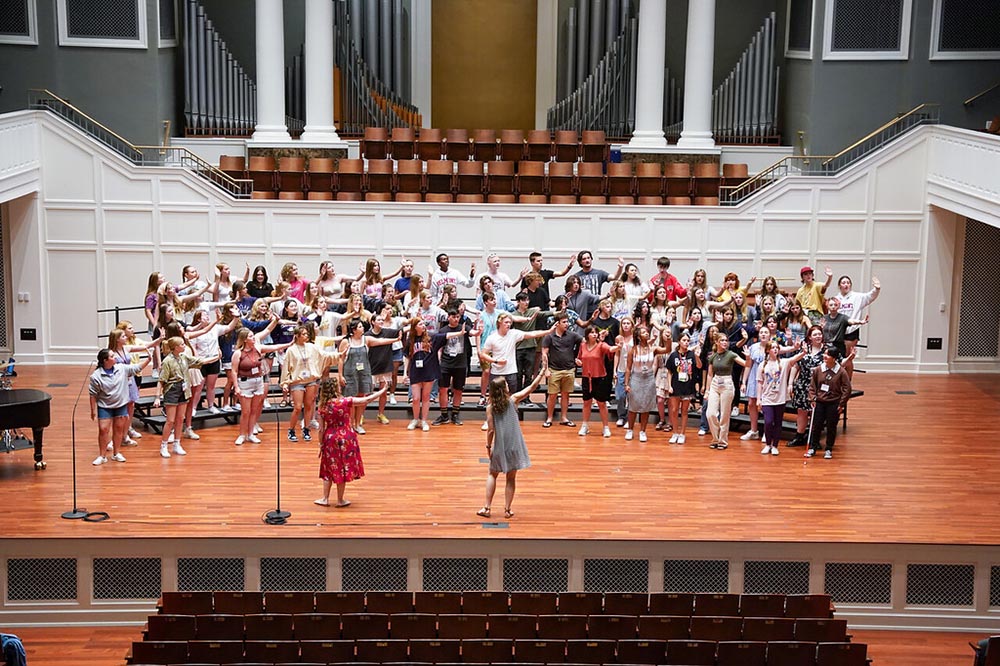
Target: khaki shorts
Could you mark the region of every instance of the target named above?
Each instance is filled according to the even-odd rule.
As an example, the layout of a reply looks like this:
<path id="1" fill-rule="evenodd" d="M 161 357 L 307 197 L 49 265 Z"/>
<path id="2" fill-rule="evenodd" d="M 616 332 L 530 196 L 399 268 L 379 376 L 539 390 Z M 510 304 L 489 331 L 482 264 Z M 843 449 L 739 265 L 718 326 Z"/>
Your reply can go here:
<path id="1" fill-rule="evenodd" d="M 574 384 L 575 370 L 552 370 L 547 383 L 548 394 L 557 394 L 563 392 L 572 392 L 574 388 Z"/>

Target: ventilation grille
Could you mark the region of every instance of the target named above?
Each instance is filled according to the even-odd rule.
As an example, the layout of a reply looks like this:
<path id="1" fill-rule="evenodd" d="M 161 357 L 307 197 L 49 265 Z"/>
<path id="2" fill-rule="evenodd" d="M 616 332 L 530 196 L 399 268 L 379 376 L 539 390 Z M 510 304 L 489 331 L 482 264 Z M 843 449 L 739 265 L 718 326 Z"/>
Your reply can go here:
<path id="1" fill-rule="evenodd" d="M 1000 229 L 967 218 L 964 251 L 961 302 L 959 312 L 959 323 L 957 356 L 967 358 L 994 358 L 998 356 L 998 346 L 1000 339 L 1000 300 L 993 298 L 982 298 L 981 285 L 992 283 L 997 256 L 1000 256 Z"/>
<path id="2" fill-rule="evenodd" d="M 644 593 L 648 592 L 649 567 L 649 560 L 605 559 L 585 559 L 584 564 L 584 590 L 590 592 L 627 592 Z"/>
<path id="3" fill-rule="evenodd" d="M 725 560 L 665 560 L 663 566 L 664 577 L 663 592 L 727 593 L 729 589 L 729 562 Z"/>
<path id="4" fill-rule="evenodd" d="M 422 589 L 426 591 L 453 591 L 468 590 L 473 591 L 486 590 L 488 585 L 488 560 L 484 558 L 428 558 L 423 560 L 423 572 Z"/>
<path id="5" fill-rule="evenodd" d="M 5 264 L 5 229 L 0 227 L 0 349 L 7 351 L 11 350 L 10 338 L 9 333 L 11 321 L 8 306 L 10 300 L 10 296 L 8 291 L 9 285 L 7 278 L 7 268 Z M 10 227 L 5 222 L 2 227 Z M 1 223 L 6 221 L 0 220 Z"/>
<path id="6" fill-rule="evenodd" d="M 65 600 L 75 600 L 77 596 L 77 573 L 76 560 L 72 558 L 28 558 L 7 560 L 8 593 L 7 597 L 9 601 Z"/>
<path id="7" fill-rule="evenodd" d="M 159 0 L 159 38 L 163 41 L 172 41 L 177 39 L 175 0 Z"/>
<path id="8" fill-rule="evenodd" d="M 157 558 L 96 558 L 93 564 L 94 599 L 158 599 L 162 593 L 161 576 L 161 560 Z"/>
<path id="9" fill-rule="evenodd" d="M 811 52 L 813 0 L 790 0 L 788 9 L 789 13 L 788 26 L 788 49 L 792 51 Z"/>
<path id="10" fill-rule="evenodd" d="M 825 591 L 835 603 L 862 604 L 878 604 L 887 605 L 891 604 L 892 565 L 887 563 L 832 563 L 825 564 Z"/>
<path id="11" fill-rule="evenodd" d="M 6 2 L 0 3 L 0 35 L 30 37 L 30 26 L 28 0 L 11 0 Z"/>
<path id="12" fill-rule="evenodd" d="M 200 591 L 211 590 L 240 591 L 245 589 L 245 564 L 242 558 L 178 558 L 178 591 Z"/>
<path id="13" fill-rule="evenodd" d="M 326 560 L 322 558 L 261 558 L 261 591 L 326 591 Z"/>
<path id="14" fill-rule="evenodd" d="M 941 0 L 940 31 L 938 47 L 940 51 L 991 51 L 1000 50 L 1000 4 L 993 0 Z"/>
<path id="15" fill-rule="evenodd" d="M 744 566 L 744 592 L 748 594 L 809 594 L 809 563 L 800 561 L 745 561 Z"/>
<path id="16" fill-rule="evenodd" d="M 833 18 L 832 47 L 834 51 L 900 51 L 902 17 L 904 0 L 828 0 L 833 2 Z"/>
<path id="17" fill-rule="evenodd" d="M 906 605 L 959 606 L 974 606 L 974 581 L 975 569 L 973 565 L 915 564 L 908 564 L 907 569 Z"/>
<path id="18" fill-rule="evenodd" d="M 991 566 L 990 583 L 990 607 L 1000 607 L 1000 566 Z"/>
<path id="19" fill-rule="evenodd" d="M 344 558 L 342 566 L 342 590 L 349 591 L 381 590 L 402 591 L 407 590 L 407 558 Z"/>
<path id="20" fill-rule="evenodd" d="M 503 586 L 505 591 L 526 591 L 555 592 L 566 591 L 568 587 L 568 559 L 520 559 L 514 558 L 503 560 Z"/>
<path id="21" fill-rule="evenodd" d="M 65 0 L 66 14 L 67 36 L 71 38 L 139 40 L 140 36 L 138 2 L 145 0 L 104 0 L 97 2 L 90 0 Z"/>

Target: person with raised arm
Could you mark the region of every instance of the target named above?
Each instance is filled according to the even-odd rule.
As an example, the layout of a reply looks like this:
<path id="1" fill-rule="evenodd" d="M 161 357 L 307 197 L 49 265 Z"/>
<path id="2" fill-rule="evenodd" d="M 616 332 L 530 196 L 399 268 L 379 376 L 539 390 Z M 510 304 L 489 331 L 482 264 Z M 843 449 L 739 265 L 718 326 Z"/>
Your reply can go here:
<path id="1" fill-rule="evenodd" d="M 475 262 L 471 263 L 467 276 L 450 266 L 450 258 L 448 254 L 441 252 L 435 258 L 437 269 L 431 266 L 428 267 L 429 291 L 433 300 L 439 299 L 445 285 L 452 285 L 472 288 L 476 265 Z"/>
<path id="2" fill-rule="evenodd" d="M 91 419 L 98 421 L 98 455 L 93 462 L 96 467 L 109 461 L 105 454 L 105 448 L 109 441 L 112 447 L 111 460 L 118 462 L 127 462 L 119 450 L 119 445 L 123 442 L 129 423 L 129 384 L 134 376 L 138 376 L 150 361 L 149 355 L 141 364 L 117 364 L 115 354 L 111 349 L 102 349 L 98 354 L 97 367 L 90 376 L 89 388 Z"/>

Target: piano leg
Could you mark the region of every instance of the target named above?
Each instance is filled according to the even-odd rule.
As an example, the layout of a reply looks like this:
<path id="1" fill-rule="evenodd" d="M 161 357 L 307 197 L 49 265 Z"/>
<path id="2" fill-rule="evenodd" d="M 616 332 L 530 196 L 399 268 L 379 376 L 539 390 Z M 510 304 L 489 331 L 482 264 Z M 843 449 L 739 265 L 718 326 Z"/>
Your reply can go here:
<path id="1" fill-rule="evenodd" d="M 42 446 L 43 448 L 43 428 L 37 427 L 33 427 L 32 430 L 33 434 L 34 454 L 34 470 L 44 470 L 47 466 L 43 459 Z"/>

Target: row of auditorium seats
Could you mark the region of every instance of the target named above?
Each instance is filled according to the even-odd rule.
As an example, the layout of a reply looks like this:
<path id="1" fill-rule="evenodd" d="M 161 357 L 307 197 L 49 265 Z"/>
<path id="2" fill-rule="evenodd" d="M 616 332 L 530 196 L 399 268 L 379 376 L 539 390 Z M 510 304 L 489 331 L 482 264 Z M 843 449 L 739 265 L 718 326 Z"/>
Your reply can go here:
<path id="1" fill-rule="evenodd" d="M 470 132 L 465 129 L 453 129 L 421 128 L 418 135 L 413 128 L 395 128 L 390 131 L 383 127 L 366 127 L 360 145 L 362 156 L 369 159 L 384 159 L 390 157 L 397 160 L 414 159 L 428 160 L 447 159 L 456 161 L 469 160 L 491 161 L 495 160 L 516 161 L 522 160 L 572 162 L 580 160 L 587 162 L 604 162 L 609 158 L 605 132 L 585 130 L 582 134 L 574 130 L 532 130 L 526 133 L 522 130 L 505 130 L 481 129 Z"/>
<path id="2" fill-rule="evenodd" d="M 752 640 L 756 641 L 795 640 L 814 642 L 844 642 L 849 640 L 846 620 L 826 618 L 756 618 L 700 616 L 521 615 L 515 614 L 492 615 L 372 614 L 306 614 L 200 615 L 154 615 L 149 617 L 144 639 L 156 641 L 187 640 L 303 640 L 377 639 L 507 639 L 554 640 L 587 639 L 594 640 L 657 639 Z"/>
<path id="3" fill-rule="evenodd" d="M 660 593 L 592 592 L 406 591 L 330 591 L 316 592 L 294 591 L 217 591 L 165 591 L 158 607 L 161 614 L 184 615 L 225 614 L 261 614 L 332 613 L 341 614 L 366 613 L 496 614 L 507 613 L 537 615 L 570 614 L 575 615 L 593 615 L 604 613 L 612 615 L 728 616 L 808 618 L 832 618 L 833 612 L 832 599 L 826 594 L 745 594 L 664 592 Z"/>
<path id="4" fill-rule="evenodd" d="M 864 644 L 791 641 L 707 641 L 685 640 L 657 641 L 599 641 L 577 640 L 554 642 L 497 640 L 437 641 L 372 640 L 366 641 L 186 641 L 133 643 L 130 664 L 280 664 L 303 663 L 342 664 L 505 664 L 626 664 L 718 666 L 866 666 L 867 650 Z"/>
<path id="5" fill-rule="evenodd" d="M 712 163 L 689 164 L 685 163 L 616 163 L 582 162 L 578 164 L 532 161 L 498 161 L 494 162 L 437 160 L 341 159 L 288 157 L 278 158 L 252 156 L 247 164 L 239 156 L 221 156 L 220 168 L 232 177 L 253 180 L 253 197 L 261 199 L 404 201 L 491 203 L 627 204 L 718 205 L 720 185 L 735 185 L 744 181 L 748 174 L 747 164 L 725 164 L 720 175 L 719 165 Z"/>

